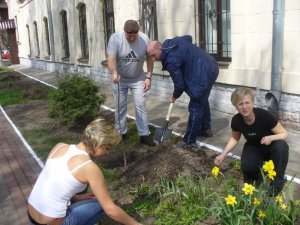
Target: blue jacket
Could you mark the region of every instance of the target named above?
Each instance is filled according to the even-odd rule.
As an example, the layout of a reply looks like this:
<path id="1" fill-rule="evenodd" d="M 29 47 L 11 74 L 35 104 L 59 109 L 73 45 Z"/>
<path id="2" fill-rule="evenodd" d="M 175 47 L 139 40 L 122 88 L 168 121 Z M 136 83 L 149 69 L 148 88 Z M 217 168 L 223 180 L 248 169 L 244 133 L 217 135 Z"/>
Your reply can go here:
<path id="1" fill-rule="evenodd" d="M 205 93 L 210 90 L 219 73 L 218 65 L 215 59 L 200 48 L 192 43 L 192 37 L 188 35 L 181 37 L 176 37 L 172 39 L 168 39 L 163 42 L 163 47 L 162 52 L 161 59 L 163 70 L 167 70 L 170 74 L 174 84 L 174 89 L 173 96 L 178 99 L 184 91 L 193 99 L 198 99 L 202 98 Z"/>

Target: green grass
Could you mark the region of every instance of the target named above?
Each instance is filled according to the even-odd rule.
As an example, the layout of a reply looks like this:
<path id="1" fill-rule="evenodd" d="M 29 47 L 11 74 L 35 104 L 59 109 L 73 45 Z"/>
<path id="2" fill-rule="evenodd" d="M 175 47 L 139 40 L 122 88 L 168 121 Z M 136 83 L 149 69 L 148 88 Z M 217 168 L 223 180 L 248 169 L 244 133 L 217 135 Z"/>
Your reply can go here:
<path id="1" fill-rule="evenodd" d="M 60 142 L 71 143 L 75 143 L 79 142 L 79 138 L 68 135 L 54 135 L 51 131 L 51 126 L 46 126 L 49 128 L 35 128 L 28 130 L 22 132 L 24 137 L 32 147 L 35 151 L 38 156 L 39 156 L 44 162 L 47 157 L 49 152 L 56 144 Z"/>
<path id="2" fill-rule="evenodd" d="M 6 67 L 0 66 L 0 73 L 7 72 L 14 72 L 14 70 L 10 68 Z"/>
<path id="3" fill-rule="evenodd" d="M 5 89 L 0 91 L 0 105 L 5 106 L 15 104 L 19 104 L 24 102 L 23 96 L 22 98 L 24 92 L 18 88 L 11 88 L 9 89 Z"/>

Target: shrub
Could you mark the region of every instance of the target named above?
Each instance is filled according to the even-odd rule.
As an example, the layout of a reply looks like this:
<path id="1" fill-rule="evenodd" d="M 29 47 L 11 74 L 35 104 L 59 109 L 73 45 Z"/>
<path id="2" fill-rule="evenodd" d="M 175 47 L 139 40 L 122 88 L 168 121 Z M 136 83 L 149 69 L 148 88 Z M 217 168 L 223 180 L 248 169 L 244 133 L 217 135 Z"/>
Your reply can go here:
<path id="1" fill-rule="evenodd" d="M 62 124 L 79 125 L 83 124 L 87 118 L 94 118 L 97 114 L 99 112 L 99 108 L 102 103 L 104 103 L 106 96 L 98 94 L 99 88 L 94 81 L 90 78 L 81 75 L 75 74 L 69 74 L 64 76 L 58 80 L 58 89 L 50 92 L 49 97 L 49 116 L 53 118 L 57 118 Z"/>

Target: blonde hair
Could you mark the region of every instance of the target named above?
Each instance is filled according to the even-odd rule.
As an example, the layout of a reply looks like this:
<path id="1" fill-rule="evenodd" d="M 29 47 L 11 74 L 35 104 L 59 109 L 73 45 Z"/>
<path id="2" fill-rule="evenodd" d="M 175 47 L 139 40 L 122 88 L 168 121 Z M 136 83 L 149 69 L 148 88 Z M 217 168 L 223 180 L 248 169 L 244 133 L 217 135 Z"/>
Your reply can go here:
<path id="1" fill-rule="evenodd" d="M 83 143 L 88 149 L 90 154 L 94 155 L 96 149 L 105 145 L 108 146 L 112 147 L 118 145 L 121 140 L 121 137 L 115 128 L 109 123 L 103 119 L 102 118 L 98 118 L 93 121 L 85 128 L 84 133 L 81 140 Z"/>
<path id="2" fill-rule="evenodd" d="M 236 106 L 236 104 L 240 101 L 247 95 L 248 95 L 251 97 L 253 103 L 254 102 L 255 94 L 253 90 L 249 88 L 245 87 L 239 87 L 241 88 L 237 88 L 232 94 L 231 97 L 231 101 L 234 106 Z"/>

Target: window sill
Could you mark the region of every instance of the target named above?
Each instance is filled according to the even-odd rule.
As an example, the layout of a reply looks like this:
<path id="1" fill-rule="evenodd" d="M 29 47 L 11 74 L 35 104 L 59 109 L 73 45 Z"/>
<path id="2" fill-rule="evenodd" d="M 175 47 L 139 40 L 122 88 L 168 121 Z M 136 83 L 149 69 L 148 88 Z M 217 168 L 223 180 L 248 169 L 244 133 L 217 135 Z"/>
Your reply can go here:
<path id="1" fill-rule="evenodd" d="M 70 60 L 70 58 L 68 57 L 64 57 L 60 59 L 64 62 L 69 62 Z"/>
<path id="2" fill-rule="evenodd" d="M 101 63 L 101 65 L 106 66 L 108 66 L 108 62 L 106 58 L 105 61 L 104 59 Z"/>
<path id="3" fill-rule="evenodd" d="M 89 59 L 87 58 L 81 58 L 77 59 L 78 63 L 84 64 L 88 64 L 89 63 Z"/>
<path id="4" fill-rule="evenodd" d="M 228 69 L 229 66 L 231 62 L 222 61 L 218 61 L 218 64 L 219 68 L 224 69 Z"/>

